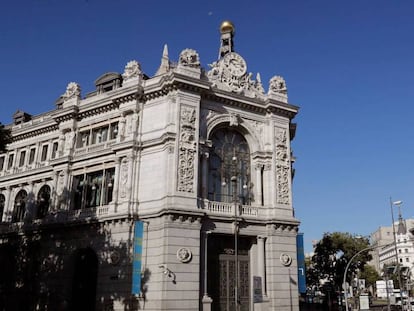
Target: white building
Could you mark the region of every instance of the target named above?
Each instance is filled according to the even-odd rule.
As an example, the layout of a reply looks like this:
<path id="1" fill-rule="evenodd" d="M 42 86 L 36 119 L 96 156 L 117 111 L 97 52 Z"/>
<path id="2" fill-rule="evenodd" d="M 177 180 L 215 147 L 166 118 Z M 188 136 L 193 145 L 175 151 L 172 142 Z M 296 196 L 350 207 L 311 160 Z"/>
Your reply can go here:
<path id="1" fill-rule="evenodd" d="M 74 310 L 234 310 L 234 303 L 241 310 L 298 310 L 296 239 L 299 222 L 294 216 L 292 205 L 292 153 L 290 143 L 295 135 L 295 125 L 292 121 L 299 108 L 288 103 L 286 83 L 282 77 L 274 76 L 265 92 L 259 73 L 254 80 L 245 61 L 233 48 L 234 25 L 225 21 L 221 27 L 219 58 L 206 69 L 201 68 L 198 53 L 191 49 L 183 49 L 177 63 L 171 62 L 165 46 L 159 70 L 153 77 L 145 76 L 138 61 L 128 61 L 123 74 L 108 72 L 95 80 L 96 90 L 82 97 L 79 84 L 71 82 L 56 104 L 56 109 L 37 116 L 18 111 L 11 126 L 13 140 L 6 153 L 0 155 L 0 276 L 0 307 L 56 310 L 67 308 Z M 141 271 L 142 275 L 139 293 L 132 296 L 132 280 Z M 143 232 L 134 239 L 134 230 L 143 224 Z M 140 271 L 132 271 L 136 261 L 141 264 Z M 141 252 L 133 250 L 137 245 L 143 248 Z"/>
<path id="2" fill-rule="evenodd" d="M 373 258 L 372 263 L 380 274 L 385 266 L 395 265 L 397 258 L 400 265 L 409 269 L 411 276 L 414 276 L 414 237 L 411 232 L 414 227 L 414 219 L 403 219 L 400 213 L 398 221 L 394 222 L 394 226 L 386 227 L 381 227 L 371 235 L 372 243 L 383 246 L 377 248 L 377 250 L 372 252 Z M 394 231 L 395 233 L 395 239 L 397 245 L 394 244 Z"/>

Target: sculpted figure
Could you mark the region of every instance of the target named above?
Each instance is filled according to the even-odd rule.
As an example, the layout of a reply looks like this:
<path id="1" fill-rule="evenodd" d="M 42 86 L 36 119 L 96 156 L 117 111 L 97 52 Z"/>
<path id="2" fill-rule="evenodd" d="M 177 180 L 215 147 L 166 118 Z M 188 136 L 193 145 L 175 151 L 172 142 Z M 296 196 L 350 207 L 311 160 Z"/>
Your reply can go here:
<path id="1" fill-rule="evenodd" d="M 275 76 L 271 78 L 269 85 L 269 93 L 287 94 L 287 90 L 286 83 L 283 77 L 279 76 Z"/>
<path id="2" fill-rule="evenodd" d="M 132 78 L 141 76 L 142 74 L 141 66 L 137 61 L 133 60 L 131 61 L 129 61 L 125 67 L 123 75 L 124 80 L 127 80 Z"/>
<path id="3" fill-rule="evenodd" d="M 71 82 L 67 85 L 66 92 L 61 96 L 65 99 L 63 100 L 68 100 L 75 97 L 80 97 L 81 91 L 80 85 L 75 82 Z"/>
<path id="4" fill-rule="evenodd" d="M 180 54 L 179 60 L 179 64 L 185 66 L 198 68 L 200 65 L 199 56 L 197 52 L 195 50 L 191 49 L 184 49 Z"/>

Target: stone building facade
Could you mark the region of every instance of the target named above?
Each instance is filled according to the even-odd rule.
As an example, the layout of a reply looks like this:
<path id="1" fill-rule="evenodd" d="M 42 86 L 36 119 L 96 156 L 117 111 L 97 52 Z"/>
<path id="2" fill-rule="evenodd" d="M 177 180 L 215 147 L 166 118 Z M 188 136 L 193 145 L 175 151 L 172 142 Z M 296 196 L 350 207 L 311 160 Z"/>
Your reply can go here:
<path id="1" fill-rule="evenodd" d="M 234 51 L 234 26 L 229 22 L 223 22 L 220 29 L 219 58 L 207 68 L 201 68 L 198 52 L 184 48 L 177 62 L 170 61 L 166 45 L 159 69 L 153 77 L 145 75 L 138 61 L 128 61 L 122 74 L 112 72 L 104 74 L 95 81 L 96 90 L 82 97 L 80 85 L 71 81 L 53 110 L 34 117 L 19 110 L 14 116 L 14 123 L 9 125 L 14 140 L 0 157 L 0 267 L 1 271 L 0 306 L 8 310 L 207 310 L 298 310 L 296 239 L 299 223 L 294 214 L 292 203 L 293 158 L 291 148 L 296 126 L 292 121 L 299 108 L 288 103 L 286 83 L 282 76 L 273 76 L 266 92 L 258 75 L 253 78 L 243 57 Z M 139 293 L 131 294 L 134 256 L 138 256 L 141 264 L 141 281 Z M 143 224 L 142 253 L 134 255 L 134 228 L 139 221 Z"/>

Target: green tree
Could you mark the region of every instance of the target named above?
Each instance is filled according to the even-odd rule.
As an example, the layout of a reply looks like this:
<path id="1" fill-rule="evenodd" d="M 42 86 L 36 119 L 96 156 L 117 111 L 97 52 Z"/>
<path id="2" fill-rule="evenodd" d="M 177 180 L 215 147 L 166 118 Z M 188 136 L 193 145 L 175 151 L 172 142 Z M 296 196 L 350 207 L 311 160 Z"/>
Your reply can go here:
<path id="1" fill-rule="evenodd" d="M 4 125 L 0 123 L 0 152 L 5 152 L 6 150 L 7 144 L 11 143 L 12 139 L 10 130 L 4 127 Z"/>
<path id="2" fill-rule="evenodd" d="M 377 280 L 381 279 L 379 273 L 377 272 L 375 268 L 369 265 L 364 265 L 361 272 L 360 273 L 360 279 L 365 279 L 366 287 L 375 286 Z"/>
<path id="3" fill-rule="evenodd" d="M 315 285 L 318 286 L 321 280 L 328 281 L 335 290 L 340 291 L 342 290 L 342 286 L 343 278 L 346 266 L 350 259 L 359 251 L 369 246 L 369 239 L 348 233 L 335 232 L 333 233 L 325 233 L 322 239 L 317 244 L 307 271 L 307 277 L 308 285 L 311 286 Z M 372 258 L 368 251 L 362 253 L 355 258 L 353 260 L 348 269 L 347 279 L 348 283 L 357 269 L 362 269 L 366 262 L 370 261 Z"/>

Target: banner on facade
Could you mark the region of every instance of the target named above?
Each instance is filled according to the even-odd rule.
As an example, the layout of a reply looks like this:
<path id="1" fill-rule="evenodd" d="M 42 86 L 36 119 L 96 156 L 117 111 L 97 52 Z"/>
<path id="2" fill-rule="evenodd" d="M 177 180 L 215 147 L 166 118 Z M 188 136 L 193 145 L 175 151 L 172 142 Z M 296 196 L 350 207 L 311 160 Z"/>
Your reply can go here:
<path id="1" fill-rule="evenodd" d="M 135 221 L 134 238 L 133 258 L 132 269 L 132 294 L 139 295 L 141 291 L 141 274 L 142 252 L 143 230 L 143 221 Z"/>
<path id="2" fill-rule="evenodd" d="M 297 255 L 298 275 L 298 289 L 299 293 L 303 294 L 306 293 L 306 270 L 305 263 L 304 248 L 303 243 L 304 245 L 303 238 L 303 233 L 298 233 L 297 236 Z"/>

